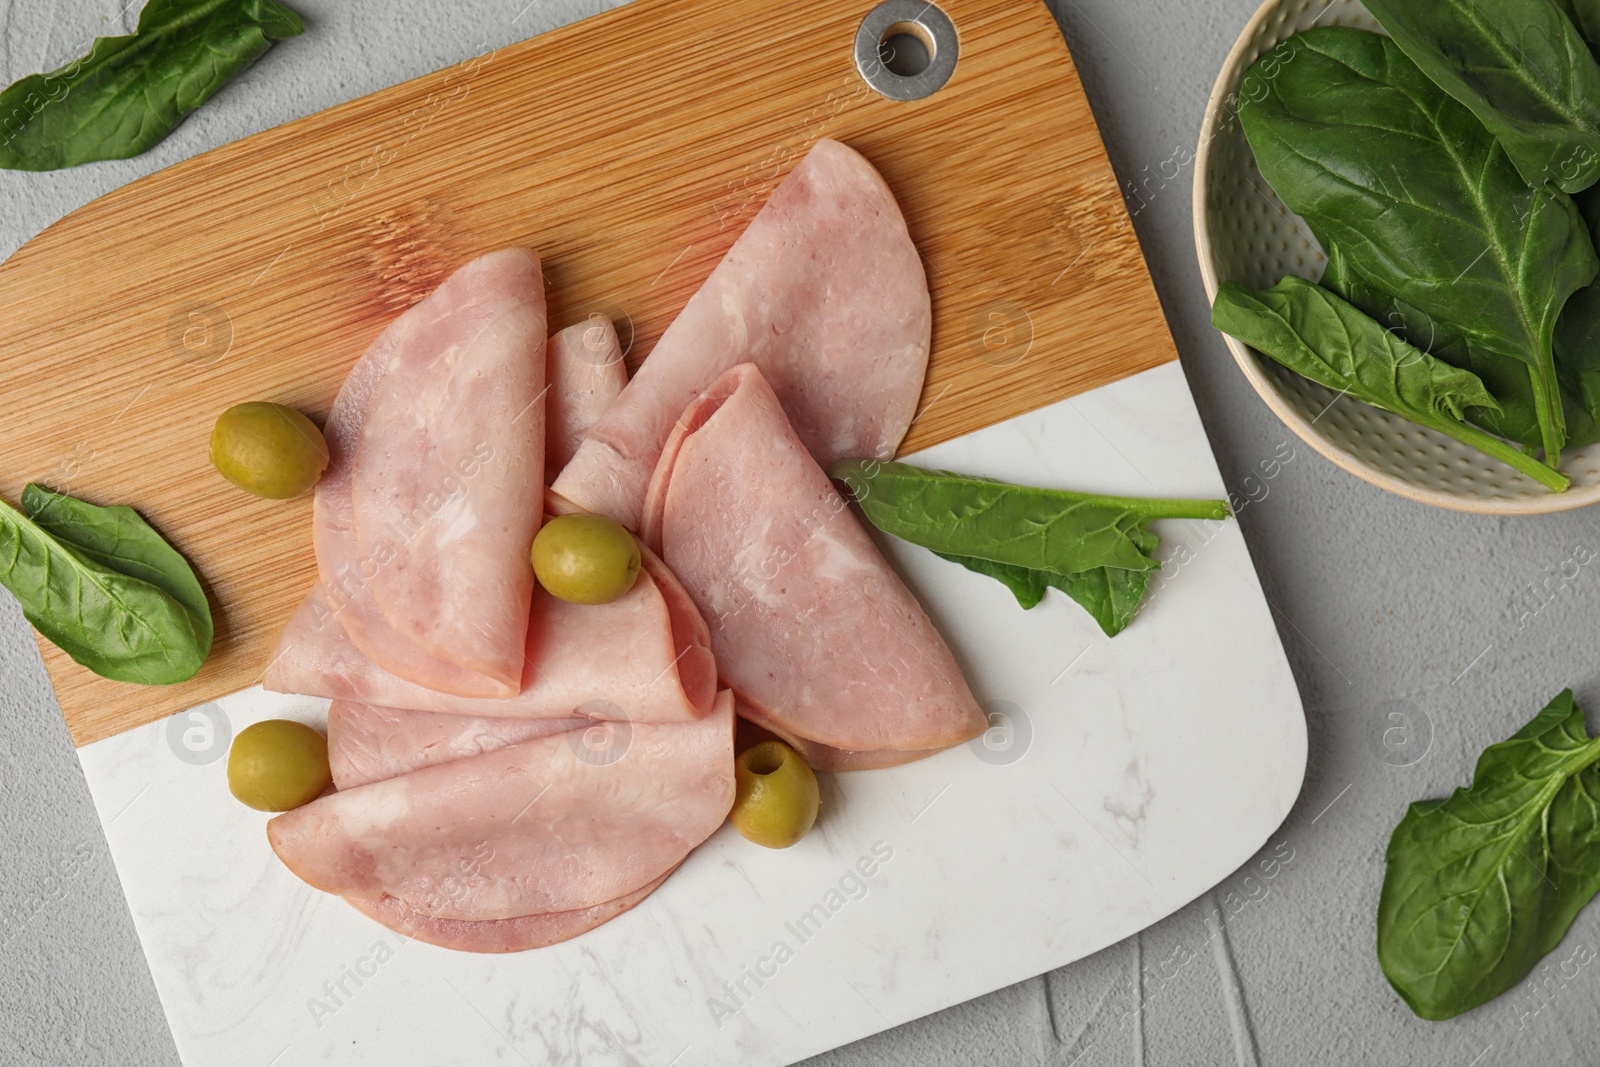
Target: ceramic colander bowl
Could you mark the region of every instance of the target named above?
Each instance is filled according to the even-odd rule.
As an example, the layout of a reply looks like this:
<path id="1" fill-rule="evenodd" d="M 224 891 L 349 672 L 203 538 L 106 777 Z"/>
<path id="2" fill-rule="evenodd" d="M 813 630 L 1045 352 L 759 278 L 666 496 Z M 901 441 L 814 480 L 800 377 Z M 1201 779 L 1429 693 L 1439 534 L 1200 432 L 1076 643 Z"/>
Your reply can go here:
<path id="1" fill-rule="evenodd" d="M 1600 443 L 1563 452 L 1562 469 L 1573 481 L 1565 493 L 1553 494 L 1527 476 L 1453 439 L 1347 397 L 1294 374 L 1229 336 L 1226 340 L 1247 379 L 1272 410 L 1302 440 L 1342 468 L 1382 488 L 1414 500 L 1456 510 L 1488 514 L 1531 514 L 1566 510 L 1600 502 Z M 1306 224 L 1284 206 L 1261 175 L 1237 117 L 1237 94 L 1243 75 L 1257 58 L 1299 31 L 1331 24 L 1377 30 L 1377 23 L 1357 0 L 1267 0 L 1247 25 L 1224 64 L 1208 102 L 1196 158 L 1193 204 L 1199 265 L 1209 302 L 1223 280 L 1234 280 L 1256 288 L 1270 287 L 1288 273 L 1319 280 L 1327 260 Z"/>

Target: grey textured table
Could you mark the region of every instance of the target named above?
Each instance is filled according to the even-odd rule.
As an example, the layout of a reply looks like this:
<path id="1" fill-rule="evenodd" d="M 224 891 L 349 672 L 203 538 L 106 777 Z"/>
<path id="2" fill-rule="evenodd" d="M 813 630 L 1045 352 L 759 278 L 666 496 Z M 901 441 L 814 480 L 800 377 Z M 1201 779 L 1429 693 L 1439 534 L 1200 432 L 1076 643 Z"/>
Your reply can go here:
<path id="1" fill-rule="evenodd" d="M 1600 549 L 1600 526 L 1591 512 L 1515 521 L 1447 514 L 1389 496 L 1340 472 L 1293 439 L 1251 392 L 1211 327 L 1193 256 L 1189 160 L 1211 80 L 1256 0 L 1051 0 L 1125 188 L 1143 189 L 1134 221 L 1226 480 L 1249 503 L 1239 514 L 1307 706 L 1311 757 L 1301 801 L 1260 856 L 1173 917 L 1084 961 L 819 1057 L 812 1064 L 963 1064 L 1202 1065 L 1595 1063 L 1600 1021 L 1600 972 L 1588 967 L 1565 979 L 1555 965 L 1581 946 L 1600 946 L 1600 906 L 1582 913 L 1562 947 L 1519 990 L 1457 1021 L 1434 1025 L 1414 1019 L 1387 987 L 1374 961 L 1374 917 L 1387 835 L 1408 802 L 1463 784 L 1481 747 L 1514 731 L 1564 685 L 1600 703 L 1600 669 L 1589 652 L 1600 625 L 1599 577 L 1566 563 L 1577 548 Z M 169 1065 L 177 1060 L 84 783 L 33 641 L 13 600 L 0 594 L 0 1051 L 0 1064 Z M 146 157 L 47 175 L 0 172 L 0 256 L 93 197 L 201 151 L 432 70 L 597 12 L 605 0 L 477 0 L 449 5 L 405 0 L 295 0 L 311 31 L 274 51 Z M 0 82 L 53 67 L 80 53 L 93 35 L 129 32 L 137 15 L 112 0 L 0 0 Z M 1378 741 L 1399 714 L 1412 731 L 1398 758 Z"/>

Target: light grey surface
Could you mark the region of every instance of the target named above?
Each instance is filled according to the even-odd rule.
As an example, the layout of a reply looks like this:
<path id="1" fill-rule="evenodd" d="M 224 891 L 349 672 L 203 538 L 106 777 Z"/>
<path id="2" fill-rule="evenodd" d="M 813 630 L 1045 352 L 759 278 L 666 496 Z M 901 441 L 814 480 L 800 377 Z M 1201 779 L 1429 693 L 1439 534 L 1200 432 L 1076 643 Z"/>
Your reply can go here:
<path id="1" fill-rule="evenodd" d="M 1594 1063 L 1593 1036 L 1600 1033 L 1600 980 L 1592 967 L 1563 982 L 1552 966 L 1579 946 L 1600 945 L 1600 906 L 1588 909 L 1533 983 L 1458 1021 L 1432 1025 L 1413 1018 L 1386 986 L 1373 958 L 1374 916 L 1387 835 L 1408 802 L 1465 783 L 1478 750 L 1520 727 L 1563 685 L 1600 703 L 1600 667 L 1591 653 L 1600 618 L 1593 567 L 1564 568 L 1577 546 L 1600 550 L 1600 527 L 1591 511 L 1527 520 L 1483 519 L 1431 510 L 1370 489 L 1297 444 L 1250 391 L 1209 325 L 1190 238 L 1190 159 L 1208 88 L 1254 0 L 1051 0 L 1126 188 L 1140 187 L 1135 222 L 1227 483 L 1247 503 L 1239 515 L 1306 702 L 1311 748 L 1305 788 L 1296 808 L 1263 855 L 1176 916 L 1085 961 L 814 1059 L 814 1065 L 895 1064 L 1261 1065 L 1419 1063 L 1482 1067 L 1505 1063 Z M 0 594 L 0 1064 L 165 1065 L 177 1063 L 89 798 L 33 642 L 13 601 Z M 406 0 L 296 0 L 311 29 L 278 48 L 146 157 L 47 175 L 0 173 L 0 254 L 7 254 L 68 211 L 121 184 L 206 149 L 613 6 L 600 0 L 484 0 L 448 5 Z M 136 15 L 107 0 L 0 0 L 0 81 L 52 67 L 78 54 L 92 35 L 126 32 Z M 1431 743 L 1409 767 L 1384 762 L 1380 738 L 1397 708 L 1431 730 Z"/>

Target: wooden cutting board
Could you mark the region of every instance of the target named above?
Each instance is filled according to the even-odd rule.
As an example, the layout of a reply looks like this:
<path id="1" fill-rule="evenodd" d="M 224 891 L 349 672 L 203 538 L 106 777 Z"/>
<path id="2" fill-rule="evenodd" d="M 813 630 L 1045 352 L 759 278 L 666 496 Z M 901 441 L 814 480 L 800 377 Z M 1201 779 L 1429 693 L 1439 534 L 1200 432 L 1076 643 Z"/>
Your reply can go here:
<path id="1" fill-rule="evenodd" d="M 1036 0 L 941 0 L 960 37 L 960 61 L 947 85 L 922 102 L 890 102 L 867 86 L 855 69 L 853 38 L 871 4 L 859 0 L 637 0 L 625 7 L 226 146 L 129 185 L 65 217 L 0 265 L 0 424 L 5 427 L 0 493 L 13 502 L 30 479 L 96 502 L 133 504 L 193 562 L 211 594 L 218 640 L 208 665 L 190 682 L 157 690 L 98 679 L 44 641 L 43 654 L 75 743 L 81 746 L 254 684 L 267 662 L 280 629 L 313 580 L 309 501 L 257 501 L 226 484 L 207 462 L 208 433 L 218 412 L 245 399 L 282 401 L 323 419 L 350 366 L 387 323 L 470 257 L 503 245 L 536 247 L 545 264 L 553 329 L 601 310 L 621 318 L 636 366 L 781 178 L 820 136 L 842 139 L 878 166 L 899 200 L 926 265 L 935 308 L 932 355 L 921 410 L 903 450 L 921 449 L 1172 360 L 1176 354 L 1072 61 L 1046 8 Z"/>

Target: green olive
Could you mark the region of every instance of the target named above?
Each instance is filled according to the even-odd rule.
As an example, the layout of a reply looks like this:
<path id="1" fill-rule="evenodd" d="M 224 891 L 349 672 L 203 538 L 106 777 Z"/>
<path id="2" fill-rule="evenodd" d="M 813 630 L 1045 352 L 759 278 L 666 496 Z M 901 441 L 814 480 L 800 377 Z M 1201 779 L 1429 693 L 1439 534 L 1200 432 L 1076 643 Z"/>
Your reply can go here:
<path id="1" fill-rule="evenodd" d="M 329 451 L 322 432 L 308 417 L 293 408 L 266 402 L 248 402 L 231 407 L 217 419 L 210 440 L 210 458 L 213 465 L 229 482 L 251 494 L 270 499 L 285 499 L 297 496 L 314 486 L 329 463 Z"/>
<path id="2" fill-rule="evenodd" d="M 325 737 L 315 729 L 297 722 L 278 719 L 259 722 L 244 729 L 233 741 L 228 758 L 229 791 L 242 803 L 257 810 L 273 812 L 287 811 L 315 800 L 332 782 Z"/>
<path id="3" fill-rule="evenodd" d="M 641 566 L 640 549 L 632 534 L 619 524 L 601 515 L 583 513 L 558 516 L 545 523 L 533 541 L 531 556 L 536 578 L 551 595 L 569 602 L 584 604 L 605 604 L 620 598 L 633 586 Z"/>
<path id="4" fill-rule="evenodd" d="M 786 848 L 798 842 L 812 827 L 817 817 L 820 801 L 818 783 L 812 770 L 794 749 L 780 741 L 768 739 L 748 749 L 735 758 L 736 796 L 729 818 L 736 829 L 751 842 L 771 848 Z"/>

